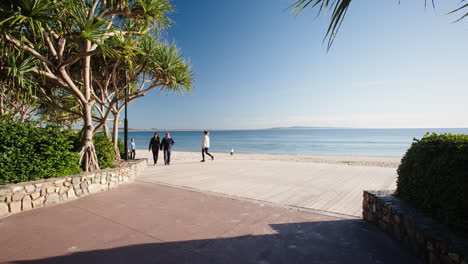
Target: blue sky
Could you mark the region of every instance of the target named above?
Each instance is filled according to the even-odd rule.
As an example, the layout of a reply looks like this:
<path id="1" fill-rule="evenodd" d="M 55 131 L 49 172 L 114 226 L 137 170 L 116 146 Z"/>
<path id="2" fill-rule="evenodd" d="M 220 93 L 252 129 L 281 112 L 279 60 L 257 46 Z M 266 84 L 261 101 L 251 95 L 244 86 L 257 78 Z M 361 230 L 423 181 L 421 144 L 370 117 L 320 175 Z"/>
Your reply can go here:
<path id="1" fill-rule="evenodd" d="M 298 16 L 284 10 L 291 4 L 290 0 L 239 0 L 235 1 L 191 0 L 172 0 L 177 10 L 172 16 L 175 23 L 166 33 L 166 38 L 177 43 L 191 63 L 195 74 L 195 88 L 184 96 L 155 91 L 129 105 L 129 127 L 134 128 L 205 129 L 250 129 L 283 126 L 326 126 L 372 128 L 434 127 L 468 127 L 468 75 L 467 71 L 468 19 L 452 24 L 459 16 L 445 14 L 459 5 L 459 0 L 436 1 L 436 9 L 424 8 L 424 0 L 404 0 L 370 1 L 354 0 L 332 48 L 328 53 L 322 42 L 329 19 L 328 15 L 317 17 L 309 10 Z"/>

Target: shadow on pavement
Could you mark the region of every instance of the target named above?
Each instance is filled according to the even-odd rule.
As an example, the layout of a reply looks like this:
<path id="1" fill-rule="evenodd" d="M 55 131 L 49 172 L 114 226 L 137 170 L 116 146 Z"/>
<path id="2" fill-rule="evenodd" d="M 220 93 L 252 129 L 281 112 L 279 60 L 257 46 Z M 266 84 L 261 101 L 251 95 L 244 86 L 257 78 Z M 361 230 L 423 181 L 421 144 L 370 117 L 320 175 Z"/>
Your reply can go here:
<path id="1" fill-rule="evenodd" d="M 48 264 L 57 263 L 186 263 L 254 263 L 262 264 L 285 263 L 413 263 L 419 263 L 419 261 L 405 250 L 400 248 L 396 242 L 390 239 L 375 227 L 361 220 L 340 220 L 336 221 L 308 222 L 280 224 L 270 224 L 270 230 L 255 230 L 261 234 L 229 237 L 229 233 L 225 234 L 226 238 L 140 244 L 114 248 L 71 253 L 71 254 L 42 259 L 28 260 L 20 260 L 12 263 L 44 263 Z"/>

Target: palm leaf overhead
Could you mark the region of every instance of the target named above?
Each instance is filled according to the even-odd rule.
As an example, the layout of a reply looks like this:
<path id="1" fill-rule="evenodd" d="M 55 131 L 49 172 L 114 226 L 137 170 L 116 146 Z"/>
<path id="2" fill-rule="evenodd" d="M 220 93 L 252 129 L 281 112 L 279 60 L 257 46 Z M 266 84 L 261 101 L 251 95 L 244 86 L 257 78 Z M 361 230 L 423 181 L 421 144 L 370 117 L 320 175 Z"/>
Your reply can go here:
<path id="1" fill-rule="evenodd" d="M 317 9 L 318 15 L 322 12 L 332 10 L 331 21 L 329 25 L 325 36 L 324 41 L 328 38 L 327 49 L 328 51 L 332 45 L 344 19 L 351 2 L 351 0 L 297 0 L 292 6 L 292 11 L 298 14 L 302 12 L 305 8 Z"/>
<path id="2" fill-rule="evenodd" d="M 293 13 L 300 14 L 304 9 L 309 8 L 316 10 L 318 14 L 324 12 L 331 11 L 331 20 L 329 25 L 325 36 L 323 41 L 327 40 L 327 50 L 330 49 L 343 22 L 352 1 L 353 0 L 297 0 L 291 5 Z M 461 0 L 461 6 L 453 11 L 449 12 L 449 14 L 458 13 L 462 12 L 468 9 L 468 3 L 465 2 L 468 0 Z M 460 21 L 468 16 L 468 11 L 467 11 L 460 18 L 455 21 Z M 427 5 L 428 1 L 430 1 L 433 7 L 435 6 L 434 0 L 428 0 L 424 0 L 424 4 Z"/>
<path id="3" fill-rule="evenodd" d="M 465 13 L 456 21 L 459 21 L 467 17 L 468 15 L 468 3 L 462 4 L 467 1 L 466 0 L 462 0 L 461 3 L 462 3 L 461 7 L 458 8 L 450 12 L 449 13 L 449 14 L 458 13 L 461 11 L 467 10 L 466 13 Z"/>

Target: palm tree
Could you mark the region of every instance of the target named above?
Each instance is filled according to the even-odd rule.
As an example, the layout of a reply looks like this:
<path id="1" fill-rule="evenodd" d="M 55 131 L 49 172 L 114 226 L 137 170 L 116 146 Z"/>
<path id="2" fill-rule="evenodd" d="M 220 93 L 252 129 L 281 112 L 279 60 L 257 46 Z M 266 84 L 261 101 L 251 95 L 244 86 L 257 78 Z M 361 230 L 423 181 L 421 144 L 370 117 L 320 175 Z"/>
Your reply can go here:
<path id="1" fill-rule="evenodd" d="M 330 49 L 345 17 L 352 0 L 296 0 L 291 6 L 293 11 L 297 14 L 301 13 L 305 8 L 311 8 L 316 10 L 320 15 L 320 13 L 328 10 L 332 10 L 331 16 L 331 20 L 326 33 L 324 40 L 328 38 L 327 49 L 328 51 Z M 460 1 L 461 6 L 453 10 L 448 14 L 458 13 L 462 12 L 462 15 L 455 21 L 460 21 L 468 16 L 468 3 L 464 0 Z M 435 6 L 434 0 L 430 0 L 433 7 Z M 429 0 L 424 0 L 424 4 L 427 5 Z M 464 10 L 467 12 L 463 14 Z"/>
<path id="2" fill-rule="evenodd" d="M 103 127 L 105 131 L 108 130 L 107 125 L 110 113 L 113 115 L 113 126 L 111 139 L 114 145 L 117 156 L 120 155 L 118 148 L 118 134 L 119 116 L 124 107 L 123 102 L 126 98 L 129 103 L 139 98 L 144 96 L 153 89 L 157 88 L 161 91 L 174 92 L 182 94 L 186 91 L 190 91 L 193 85 L 193 74 L 191 70 L 190 64 L 183 59 L 178 48 L 173 44 L 161 42 L 154 36 L 148 35 L 135 42 L 133 38 L 126 38 L 122 45 L 136 46 L 139 52 L 132 56 L 126 56 L 125 60 L 112 58 L 101 57 L 102 61 L 97 66 L 98 68 L 93 76 L 93 80 L 99 89 L 95 89 L 94 98 L 97 104 L 96 110 L 99 114 L 101 121 L 96 128 Z M 125 89 L 128 93 L 125 97 Z"/>
<path id="3" fill-rule="evenodd" d="M 1 0 L 0 5 L 0 33 L 3 42 L 33 57 L 39 67 L 33 70 L 36 75 L 48 80 L 63 90 L 77 102 L 80 108 L 79 113 L 83 123 L 83 140 L 80 152 L 80 163 L 83 171 L 91 171 L 98 170 L 99 166 L 92 139 L 95 129 L 93 122 L 93 108 L 96 102 L 93 98 L 92 65 L 93 56 L 100 54 L 117 58 L 123 58 L 126 52 L 112 44 L 117 37 L 123 35 L 131 35 L 137 38 L 150 32 L 157 32 L 169 26 L 171 21 L 168 15 L 173 9 L 168 0 L 130 0 L 116 1 L 94 0 L 64 0 L 60 1 L 40 0 Z M 127 31 L 124 26 L 126 20 L 132 21 L 139 27 L 133 31 Z"/>

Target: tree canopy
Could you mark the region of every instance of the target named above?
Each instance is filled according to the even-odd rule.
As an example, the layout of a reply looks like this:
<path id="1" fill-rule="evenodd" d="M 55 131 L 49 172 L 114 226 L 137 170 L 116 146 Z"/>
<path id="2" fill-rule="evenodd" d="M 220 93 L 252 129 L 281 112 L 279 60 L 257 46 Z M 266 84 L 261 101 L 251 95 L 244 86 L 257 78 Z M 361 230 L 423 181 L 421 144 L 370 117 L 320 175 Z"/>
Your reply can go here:
<path id="1" fill-rule="evenodd" d="M 0 107 L 3 115 L 5 108 L 12 109 L 17 102 L 26 102 L 26 98 L 31 99 L 27 106 L 33 106 L 33 113 L 54 123 L 65 124 L 82 123 L 82 146 L 80 152 L 80 164 L 84 171 L 91 171 L 100 169 L 93 143 L 93 134 L 102 127 L 107 127 L 110 113 L 120 113 L 119 101 L 125 100 L 124 91 L 128 91 L 127 99 L 131 101 L 144 95 L 153 88 L 172 90 L 182 92 L 191 88 L 193 82 L 190 64 L 183 59 L 177 47 L 160 39 L 160 33 L 173 23 L 169 16 L 174 9 L 168 0 L 2 0 L 0 4 L 0 43 L 4 48 L 0 55 L 0 72 L 6 73 L 5 78 L 0 78 Z M 118 123 L 118 116 L 114 116 L 114 124 Z"/>

